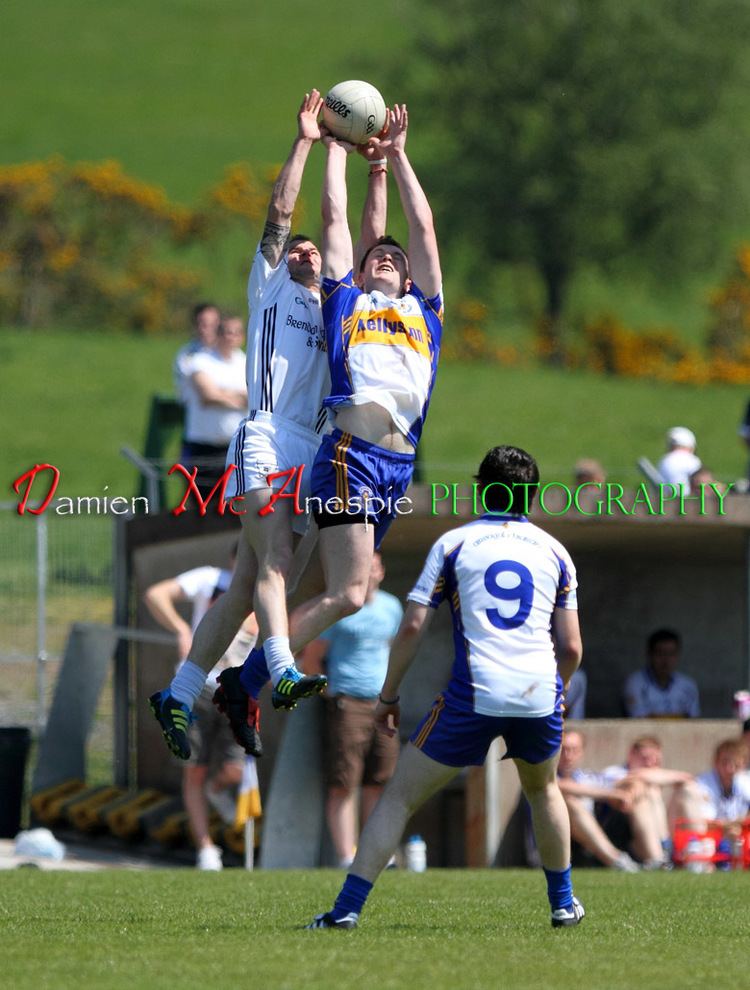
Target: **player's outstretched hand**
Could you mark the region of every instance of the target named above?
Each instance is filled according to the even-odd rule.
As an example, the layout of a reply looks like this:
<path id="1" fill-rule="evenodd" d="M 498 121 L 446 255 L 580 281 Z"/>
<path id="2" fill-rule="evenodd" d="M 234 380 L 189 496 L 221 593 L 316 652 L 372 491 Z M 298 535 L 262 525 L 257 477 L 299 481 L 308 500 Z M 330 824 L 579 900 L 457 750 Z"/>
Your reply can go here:
<path id="1" fill-rule="evenodd" d="M 398 702 L 388 705 L 379 700 L 375 710 L 375 720 L 376 728 L 391 737 L 395 736 L 400 722 L 400 706 Z"/>
<path id="2" fill-rule="evenodd" d="M 385 127 L 379 136 L 369 139 L 367 143 L 356 147 L 356 151 L 369 162 L 382 160 L 385 156 L 385 149 L 381 144 L 380 137 L 386 133 Z"/>
<path id="3" fill-rule="evenodd" d="M 299 109 L 297 117 L 298 123 L 298 136 L 302 139 L 316 141 L 321 139 L 321 133 L 318 118 L 323 105 L 323 99 L 317 89 L 313 89 L 310 93 L 306 93 Z"/>
<path id="4" fill-rule="evenodd" d="M 349 142 L 343 140 L 337 137 L 323 124 L 320 124 L 321 142 L 328 148 L 333 145 L 340 147 L 348 154 L 355 150 L 355 145 Z"/>
<path id="5" fill-rule="evenodd" d="M 380 149 L 387 155 L 395 152 L 404 150 L 408 125 L 408 111 L 405 104 L 400 105 L 396 104 L 392 109 L 388 107 L 386 128 L 378 138 Z"/>

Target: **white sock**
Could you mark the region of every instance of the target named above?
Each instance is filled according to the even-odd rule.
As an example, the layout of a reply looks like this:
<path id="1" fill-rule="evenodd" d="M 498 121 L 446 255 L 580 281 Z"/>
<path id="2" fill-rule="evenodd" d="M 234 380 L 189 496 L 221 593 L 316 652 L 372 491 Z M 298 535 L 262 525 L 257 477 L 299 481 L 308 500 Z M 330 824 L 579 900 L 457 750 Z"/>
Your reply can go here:
<path id="1" fill-rule="evenodd" d="M 169 687 L 170 694 L 179 701 L 187 705 L 192 709 L 206 682 L 207 674 L 201 667 L 189 661 L 185 661 L 178 670 Z"/>
<path id="2" fill-rule="evenodd" d="M 294 658 L 291 652 L 289 638 L 282 636 L 274 636 L 266 639 L 263 645 L 264 653 L 271 681 L 274 688 L 287 668 L 294 665 Z"/>

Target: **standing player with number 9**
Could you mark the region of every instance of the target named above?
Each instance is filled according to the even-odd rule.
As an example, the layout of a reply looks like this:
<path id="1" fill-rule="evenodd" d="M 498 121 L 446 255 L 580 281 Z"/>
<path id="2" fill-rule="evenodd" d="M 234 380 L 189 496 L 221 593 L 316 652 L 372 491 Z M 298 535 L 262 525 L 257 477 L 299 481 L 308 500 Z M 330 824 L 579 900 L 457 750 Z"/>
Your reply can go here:
<path id="1" fill-rule="evenodd" d="M 468 765 L 483 765 L 492 741 L 501 735 L 517 768 L 524 793 L 529 802 L 537 844 L 547 881 L 553 927 L 577 926 L 585 912 L 571 890 L 569 817 L 555 777 L 562 735 L 562 692 L 580 663 L 582 649 L 578 619 L 575 568 L 564 546 L 526 518 L 540 484 L 538 468 L 532 456 L 517 447 L 499 446 L 487 452 L 476 477 L 487 514 L 440 537 L 430 551 L 394 643 L 376 717 L 384 729 L 392 734 L 400 723 L 399 688 L 425 634 L 434 609 L 447 600 L 453 620 L 455 655 L 450 682 L 404 747 L 394 775 L 364 829 L 351 870 L 332 911 L 317 917 L 309 927 L 353 928 L 370 889 L 398 843 L 408 819 L 425 800 Z"/>

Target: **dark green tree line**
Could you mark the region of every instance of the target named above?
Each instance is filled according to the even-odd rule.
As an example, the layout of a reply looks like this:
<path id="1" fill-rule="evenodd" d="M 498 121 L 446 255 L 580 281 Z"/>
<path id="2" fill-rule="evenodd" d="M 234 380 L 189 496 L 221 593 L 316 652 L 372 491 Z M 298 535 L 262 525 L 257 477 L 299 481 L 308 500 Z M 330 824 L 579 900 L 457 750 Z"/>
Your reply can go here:
<path id="1" fill-rule="evenodd" d="M 472 243 L 480 257 L 492 262 L 517 261 L 532 263 L 542 277 L 552 353 L 559 344 L 561 318 L 571 278 L 581 265 L 635 256 L 691 268 L 710 259 L 727 219 L 745 206 L 740 175 L 750 150 L 743 87 L 750 42 L 750 4 L 745 0 L 509 0 L 495 5 L 482 0 L 433 0 L 419 5 L 411 47 L 400 52 L 399 84 L 414 109 L 414 127 L 429 133 L 429 155 L 419 164 L 437 204 L 442 237 Z"/>

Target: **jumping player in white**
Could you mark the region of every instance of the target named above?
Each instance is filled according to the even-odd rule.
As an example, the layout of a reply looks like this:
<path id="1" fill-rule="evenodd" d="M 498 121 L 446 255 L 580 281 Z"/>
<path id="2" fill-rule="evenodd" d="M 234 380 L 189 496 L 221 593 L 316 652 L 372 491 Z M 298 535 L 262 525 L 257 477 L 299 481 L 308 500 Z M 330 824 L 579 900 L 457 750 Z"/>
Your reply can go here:
<path id="1" fill-rule="evenodd" d="M 386 731 L 394 733 L 399 723 L 399 687 L 428 626 L 432 610 L 446 599 L 451 609 L 456 650 L 451 679 L 402 752 L 396 771 L 364 828 L 351 869 L 331 912 L 317 916 L 308 928 L 355 928 L 365 900 L 399 841 L 407 821 L 417 808 L 468 765 L 483 765 L 492 740 L 501 735 L 518 770 L 522 788 L 531 808 L 533 826 L 546 878 L 553 927 L 578 925 L 585 912 L 572 891 L 570 872 L 570 834 L 568 814 L 556 777 L 562 733 L 562 692 L 580 663 L 582 651 L 577 611 L 575 570 L 565 547 L 525 518 L 538 487 L 539 473 L 535 460 L 519 447 L 503 446 L 490 450 L 479 468 L 478 480 L 488 514 L 441 537 L 431 549 L 421 575 L 410 595 L 407 611 L 391 650 L 388 669 L 376 717 Z"/>
<path id="2" fill-rule="evenodd" d="M 353 266 L 356 259 L 347 218 L 346 161 L 353 147 L 326 134 L 327 159 L 322 202 L 323 226 L 323 306 L 332 389 L 324 404 L 335 412 L 335 429 L 324 437 L 314 463 L 311 482 L 313 513 L 320 530 L 320 553 L 326 580 L 325 591 L 297 608 L 290 617 L 291 648 L 286 661 L 293 671 L 293 654 L 338 620 L 359 610 L 365 600 L 373 555 L 396 514 L 396 502 L 405 494 L 413 473 L 415 449 L 421 435 L 437 370 L 443 319 L 440 262 L 431 209 L 405 152 L 408 117 L 406 106 L 397 106 L 389 112 L 388 131 L 373 143 L 394 174 L 409 229 L 408 254 L 393 238 L 381 237 L 363 256 L 355 279 Z M 241 685 L 255 698 L 267 678 L 262 649 L 252 651 L 241 676 Z"/>
<path id="3" fill-rule="evenodd" d="M 310 470 L 328 419 L 322 402 L 331 388 L 320 300 L 321 254 L 306 234 L 290 235 L 292 218 L 310 148 L 322 137 L 317 119 L 323 102 L 318 91 L 313 89 L 303 100 L 297 115 L 298 134 L 274 187 L 263 233 L 249 277 L 248 294 L 250 312 L 247 347 L 247 376 L 249 412 L 229 445 L 227 464 L 237 465 L 225 490 L 225 499 L 243 495 L 242 534 L 237 565 L 230 587 L 197 627 L 189 655 L 168 688 L 148 699 L 170 749 L 184 760 L 191 756 L 187 734 L 192 708 L 205 683 L 206 675 L 226 649 L 249 612 L 255 611 L 275 692 L 274 703 L 286 708 L 298 698 L 324 689 L 326 677 L 302 677 L 290 660 L 286 598 L 294 547 L 293 529 L 300 534 L 307 530 L 308 516 L 295 516 L 289 500 L 279 499 L 268 514 L 259 515 L 285 480 L 269 481 L 267 476 L 308 466 L 302 474 L 300 502 L 308 495 Z M 221 678 L 216 701 L 229 716 L 238 742 L 250 753 L 261 756 L 257 706 L 236 685 L 240 670 L 231 667 Z M 371 168 L 359 250 L 364 250 L 384 233 L 386 212 L 386 177 L 383 169 Z M 301 571 L 315 540 L 308 539 L 294 564 L 295 577 Z"/>

